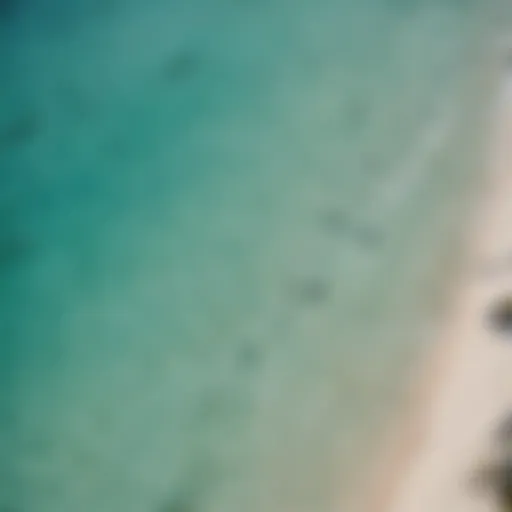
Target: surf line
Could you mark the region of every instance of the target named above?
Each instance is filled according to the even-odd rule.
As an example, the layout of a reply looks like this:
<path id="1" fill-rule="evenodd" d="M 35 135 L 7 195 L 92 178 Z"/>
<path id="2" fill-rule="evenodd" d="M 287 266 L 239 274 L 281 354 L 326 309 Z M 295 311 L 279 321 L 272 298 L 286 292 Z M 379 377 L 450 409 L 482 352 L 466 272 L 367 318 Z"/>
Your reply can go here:
<path id="1" fill-rule="evenodd" d="M 368 213 L 374 222 L 388 221 L 390 217 L 395 216 L 407 199 L 419 189 L 430 173 L 434 170 L 429 164 L 436 155 L 444 148 L 450 137 L 454 126 L 455 112 L 453 102 L 443 102 L 438 114 L 427 126 L 420 136 L 418 142 L 413 148 L 412 152 L 408 154 L 403 163 L 397 166 L 396 170 L 381 183 L 375 194 L 377 201 L 374 203 L 375 207 Z"/>

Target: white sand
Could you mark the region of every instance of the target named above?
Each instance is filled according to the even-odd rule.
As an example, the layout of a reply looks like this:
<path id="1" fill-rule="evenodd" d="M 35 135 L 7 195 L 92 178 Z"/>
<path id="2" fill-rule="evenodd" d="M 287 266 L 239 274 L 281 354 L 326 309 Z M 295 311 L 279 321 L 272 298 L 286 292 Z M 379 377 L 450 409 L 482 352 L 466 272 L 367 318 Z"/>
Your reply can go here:
<path id="1" fill-rule="evenodd" d="M 461 280 L 458 284 L 435 354 L 427 366 L 427 385 L 423 384 L 420 396 L 415 395 L 416 406 L 407 414 L 406 425 L 396 436 L 380 474 L 381 482 L 373 496 L 370 508 L 373 512 L 477 512 L 498 510 L 493 493 L 477 488 L 472 483 L 473 474 L 492 458 L 493 433 L 499 420 L 512 409 L 512 339 L 503 339 L 485 325 L 485 314 L 490 303 L 508 290 L 512 295 L 512 68 L 505 75 L 500 87 L 493 124 L 492 145 L 489 158 L 490 172 L 483 205 L 468 243 L 469 252 Z"/>

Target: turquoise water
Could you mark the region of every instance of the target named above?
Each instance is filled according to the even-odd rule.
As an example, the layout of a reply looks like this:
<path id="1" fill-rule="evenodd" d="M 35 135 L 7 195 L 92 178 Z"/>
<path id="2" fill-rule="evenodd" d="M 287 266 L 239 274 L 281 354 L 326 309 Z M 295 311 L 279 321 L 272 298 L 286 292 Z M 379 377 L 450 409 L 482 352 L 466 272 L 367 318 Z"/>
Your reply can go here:
<path id="1" fill-rule="evenodd" d="M 216 1 L 142 0 L 15 2 L 0 2 L 0 339 L 0 510 L 50 512 L 330 512 L 344 507 L 401 390 L 409 362 L 419 348 L 437 305 L 456 226 L 475 173 L 463 167 L 468 113 L 477 107 L 467 85 L 485 21 L 480 3 L 465 1 L 337 0 Z"/>

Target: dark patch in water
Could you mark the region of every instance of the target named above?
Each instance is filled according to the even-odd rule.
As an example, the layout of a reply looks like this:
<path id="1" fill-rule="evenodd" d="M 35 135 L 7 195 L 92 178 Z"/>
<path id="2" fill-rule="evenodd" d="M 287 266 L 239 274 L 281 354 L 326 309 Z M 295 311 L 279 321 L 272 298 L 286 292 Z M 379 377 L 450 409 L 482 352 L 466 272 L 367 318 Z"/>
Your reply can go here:
<path id="1" fill-rule="evenodd" d="M 157 509 L 157 512 L 198 512 L 198 508 L 196 506 L 193 501 L 188 501 L 182 497 L 183 498 L 172 499 L 165 503 Z"/>
<path id="2" fill-rule="evenodd" d="M 17 0 L 0 0 L 0 20 L 7 21 L 9 20 L 17 14 L 19 7 Z"/>
<path id="3" fill-rule="evenodd" d="M 33 141 L 42 129 L 42 124 L 40 118 L 34 110 L 23 114 L 10 121 L 0 129 L 0 149 L 5 149 L 19 146 L 27 144 Z"/>
<path id="4" fill-rule="evenodd" d="M 382 233 L 377 230 L 377 229 L 370 226 L 361 226 L 353 230 L 354 237 L 360 246 L 366 249 L 374 249 L 381 245 L 383 240 Z"/>
<path id="5" fill-rule="evenodd" d="M 258 366 L 262 362 L 263 356 L 262 351 L 252 344 L 248 344 L 241 347 L 238 352 L 237 357 L 238 363 L 242 368 L 247 370 L 252 369 Z"/>
<path id="6" fill-rule="evenodd" d="M 339 210 L 333 209 L 322 213 L 320 217 L 320 222 L 321 226 L 329 232 L 338 235 L 346 232 L 350 224 L 347 214 L 343 210 Z"/>
<path id="7" fill-rule="evenodd" d="M 329 283 L 323 279 L 315 278 L 310 278 L 306 279 L 296 280 L 290 284 L 290 292 L 293 298 L 301 304 L 316 305 L 323 303 L 328 300 L 331 293 L 331 289 Z"/>
<path id="8" fill-rule="evenodd" d="M 157 507 L 156 512 L 199 512 L 201 509 L 200 503 L 204 498 L 207 490 L 212 484 L 215 477 L 209 471 L 204 465 L 191 472 L 191 473 L 182 488 L 166 499 Z"/>
<path id="9" fill-rule="evenodd" d="M 180 81 L 188 78 L 198 71 L 199 65 L 199 59 L 197 55 L 191 52 L 184 51 L 170 57 L 164 62 L 162 74 L 165 80 L 172 82 Z"/>
<path id="10" fill-rule="evenodd" d="M 6 234 L 0 234 L 0 266 L 5 266 L 17 263 L 23 261 L 33 249 L 32 243 L 27 239 L 20 235 Z"/>
<path id="11" fill-rule="evenodd" d="M 382 243 L 382 234 L 375 228 L 358 223 L 352 219 L 342 210 L 333 209 L 325 212 L 320 216 L 320 224 L 329 233 L 336 236 L 345 236 L 350 238 L 361 247 L 369 250 L 374 249 Z"/>

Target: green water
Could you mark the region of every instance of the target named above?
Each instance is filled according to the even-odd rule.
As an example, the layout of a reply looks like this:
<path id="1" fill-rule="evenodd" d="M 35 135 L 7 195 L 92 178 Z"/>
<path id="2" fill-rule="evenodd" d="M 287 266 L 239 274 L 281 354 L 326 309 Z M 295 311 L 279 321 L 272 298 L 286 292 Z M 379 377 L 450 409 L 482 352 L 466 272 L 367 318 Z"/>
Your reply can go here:
<path id="1" fill-rule="evenodd" d="M 0 509 L 46 512 L 329 512 L 344 509 L 400 396 L 409 363 L 428 337 L 458 233 L 479 170 L 468 157 L 479 154 L 470 135 L 486 96 L 472 81 L 481 62 L 488 8 L 477 2 L 282 0 L 179 1 L 39 2 L 28 0 L 0 13 L 0 279 Z"/>

